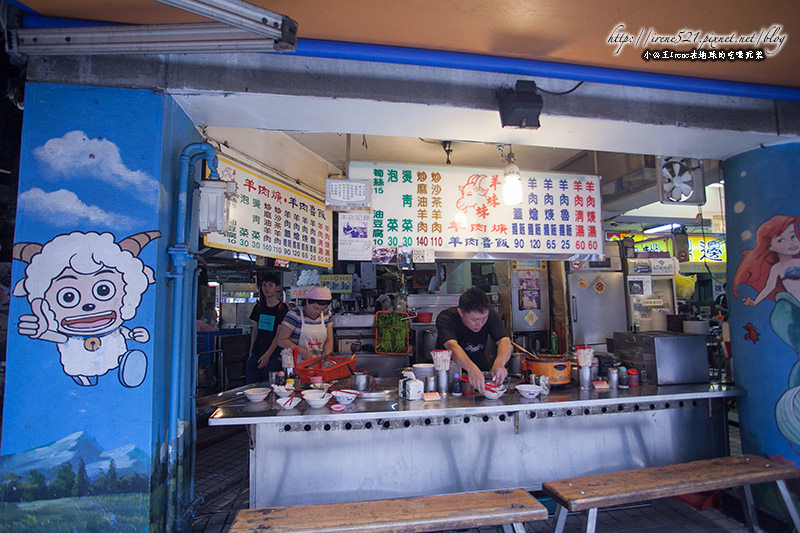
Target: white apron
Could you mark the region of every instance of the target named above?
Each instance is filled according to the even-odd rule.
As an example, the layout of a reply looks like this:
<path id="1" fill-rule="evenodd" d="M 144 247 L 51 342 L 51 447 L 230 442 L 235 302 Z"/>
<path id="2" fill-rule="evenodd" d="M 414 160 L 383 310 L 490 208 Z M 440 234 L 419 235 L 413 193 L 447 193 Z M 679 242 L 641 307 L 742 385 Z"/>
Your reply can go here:
<path id="1" fill-rule="evenodd" d="M 324 354 L 324 348 L 327 337 L 327 329 L 324 319 L 325 319 L 324 312 L 320 313 L 319 322 L 306 322 L 301 305 L 301 307 L 298 308 L 302 322 L 298 345 L 308 350 L 313 353 Z M 302 352 L 298 354 L 298 361 L 307 359 Z"/>

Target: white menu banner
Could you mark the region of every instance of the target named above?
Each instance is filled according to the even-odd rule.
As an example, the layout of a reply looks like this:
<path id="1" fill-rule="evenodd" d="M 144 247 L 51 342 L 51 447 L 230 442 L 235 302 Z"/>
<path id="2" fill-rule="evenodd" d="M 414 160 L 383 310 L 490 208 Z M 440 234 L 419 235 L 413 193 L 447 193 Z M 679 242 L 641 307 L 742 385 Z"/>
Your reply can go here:
<path id="1" fill-rule="evenodd" d="M 498 169 L 361 162 L 350 162 L 348 175 L 353 179 L 370 179 L 372 183 L 372 245 L 375 249 L 402 246 L 433 249 L 439 252 L 529 253 L 533 254 L 571 256 L 603 254 L 600 176 L 537 172 L 521 172 L 522 203 L 512 206 L 503 203 L 503 171 Z"/>
<path id="2" fill-rule="evenodd" d="M 204 243 L 210 247 L 228 249 L 250 254 L 277 258 L 326 267 L 332 267 L 332 213 L 326 210 L 323 203 L 297 191 L 288 188 L 252 170 L 219 156 L 218 172 L 222 180 L 237 182 L 237 193 L 231 203 L 228 228 L 225 234 L 213 232 L 204 236 Z"/>

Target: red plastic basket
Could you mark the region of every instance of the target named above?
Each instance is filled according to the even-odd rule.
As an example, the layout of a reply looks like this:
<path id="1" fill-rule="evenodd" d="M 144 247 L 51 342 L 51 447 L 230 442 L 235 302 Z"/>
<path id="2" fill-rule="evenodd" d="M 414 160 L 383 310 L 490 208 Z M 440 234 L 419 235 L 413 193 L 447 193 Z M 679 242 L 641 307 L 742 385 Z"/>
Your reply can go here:
<path id="1" fill-rule="evenodd" d="M 409 341 L 410 335 L 410 326 L 407 321 L 401 326 L 380 326 L 380 315 L 397 314 L 407 318 L 409 315 L 406 313 L 390 311 L 378 311 L 375 315 L 375 352 L 379 354 L 390 355 L 407 355 L 410 351 L 410 345 Z M 402 328 L 406 329 L 405 347 L 405 351 L 400 352 L 380 351 L 379 348 L 379 341 L 388 339 L 387 331 L 398 328 Z"/>
<path id="2" fill-rule="evenodd" d="M 318 357 L 310 359 L 297 363 L 295 370 L 302 383 L 311 383 L 311 376 L 321 376 L 323 381 L 330 381 L 351 375 L 354 372 L 356 357 L 343 357 L 329 356 L 324 359 L 337 363 L 335 365 L 327 368 L 322 368 L 323 357 Z"/>

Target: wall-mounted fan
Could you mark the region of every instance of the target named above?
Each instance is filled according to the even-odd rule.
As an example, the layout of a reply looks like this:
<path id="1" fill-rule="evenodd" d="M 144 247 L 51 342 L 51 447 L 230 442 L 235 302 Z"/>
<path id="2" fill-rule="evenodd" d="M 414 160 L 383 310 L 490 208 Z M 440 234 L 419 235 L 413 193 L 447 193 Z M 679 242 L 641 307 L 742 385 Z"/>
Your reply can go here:
<path id="1" fill-rule="evenodd" d="M 700 205 L 706 203 L 703 165 L 701 160 L 690 158 L 668 157 L 660 157 L 658 165 L 659 191 L 659 199 L 661 203 L 667 204 L 676 203 Z"/>

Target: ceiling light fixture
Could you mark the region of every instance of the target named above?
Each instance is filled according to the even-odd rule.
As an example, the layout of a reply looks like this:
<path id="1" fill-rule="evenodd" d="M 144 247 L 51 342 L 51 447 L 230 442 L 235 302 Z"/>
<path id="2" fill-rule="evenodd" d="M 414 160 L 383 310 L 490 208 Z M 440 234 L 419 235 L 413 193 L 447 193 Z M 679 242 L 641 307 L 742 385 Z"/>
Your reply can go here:
<path id="1" fill-rule="evenodd" d="M 297 23 L 289 17 L 275 13 L 250 3 L 240 0 L 156 0 L 161 3 L 203 16 L 203 17 L 270 38 L 278 42 L 285 42 L 290 43 L 293 50 L 296 43 Z"/>
<path id="2" fill-rule="evenodd" d="M 672 232 L 672 231 L 681 227 L 681 224 L 677 223 L 667 223 L 669 224 L 664 224 L 650 227 L 643 229 L 643 234 L 665 233 Z"/>
<path id="3" fill-rule="evenodd" d="M 522 185 L 520 175 L 520 170 L 515 161 L 515 157 L 512 149 L 510 145 L 508 155 L 504 154 L 503 145 L 498 145 L 498 149 L 501 154 L 501 160 L 506 163 L 504 170 L 504 176 L 502 188 L 503 200 L 506 205 L 513 206 L 522 203 Z"/>
<path id="4" fill-rule="evenodd" d="M 296 50 L 298 23 L 287 16 L 275 13 L 240 0 L 157 0 L 162 3 L 201 15 L 217 22 L 210 23 L 50 28 L 12 29 L 9 44 L 9 51 L 27 55 L 67 55 L 90 54 L 233 52 L 263 52 L 276 51 L 283 52 Z"/>
<path id="5" fill-rule="evenodd" d="M 270 39 L 257 34 L 220 23 L 188 24 L 80 27 L 29 29 L 15 29 L 9 42 L 11 51 L 27 55 L 134 54 L 224 52 L 263 52 L 295 50 L 295 45 Z"/>

